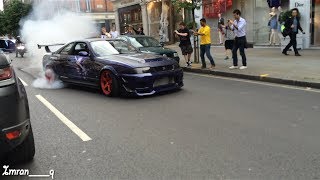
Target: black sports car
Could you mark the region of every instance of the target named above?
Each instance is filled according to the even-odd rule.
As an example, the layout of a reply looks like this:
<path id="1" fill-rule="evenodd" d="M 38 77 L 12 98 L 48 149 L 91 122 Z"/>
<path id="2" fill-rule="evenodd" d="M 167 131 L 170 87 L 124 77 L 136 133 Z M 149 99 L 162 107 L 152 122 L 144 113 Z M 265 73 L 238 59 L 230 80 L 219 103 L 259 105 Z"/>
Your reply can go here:
<path id="1" fill-rule="evenodd" d="M 87 39 L 69 43 L 65 45 L 58 50 L 43 57 L 43 66 L 46 72 L 46 77 L 52 81 L 52 74 L 56 74 L 63 82 L 74 83 L 92 87 L 100 88 L 105 95 L 110 96 L 116 96 L 120 94 L 131 94 L 139 96 L 150 95 L 154 94 L 158 92 L 181 88 L 183 85 L 183 72 L 178 63 L 174 60 L 168 57 L 142 53 L 132 46 L 122 40 L 116 39 L 110 39 L 106 40 L 100 39 Z M 47 52 L 50 52 L 49 45 L 42 45 L 46 47 Z"/>
<path id="2" fill-rule="evenodd" d="M 32 129 L 30 119 L 29 109 L 27 95 L 23 85 L 15 74 L 13 67 L 11 65 L 11 61 L 3 53 L 0 49 L 0 118 L 0 162 L 5 156 L 9 160 L 14 162 L 31 160 L 34 156 L 35 152 L 35 148 Z"/>

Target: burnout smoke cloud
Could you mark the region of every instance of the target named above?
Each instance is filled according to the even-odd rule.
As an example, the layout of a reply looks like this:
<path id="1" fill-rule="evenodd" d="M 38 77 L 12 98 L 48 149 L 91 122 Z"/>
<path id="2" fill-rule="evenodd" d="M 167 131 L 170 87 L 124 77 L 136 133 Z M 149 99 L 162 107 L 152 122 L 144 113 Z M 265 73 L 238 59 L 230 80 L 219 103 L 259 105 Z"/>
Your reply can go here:
<path id="1" fill-rule="evenodd" d="M 37 44 L 45 44 L 66 43 L 78 39 L 82 39 L 92 37 L 96 37 L 99 31 L 96 25 L 88 18 L 82 15 L 65 10 L 63 10 L 61 6 L 59 8 L 54 1 L 44 1 L 33 7 L 33 11 L 27 18 L 23 19 L 20 23 L 22 27 L 21 32 L 21 36 L 23 40 L 26 44 L 30 56 L 32 56 L 30 64 L 30 68 L 42 68 L 42 58 L 45 53 L 45 49 L 38 49 Z M 47 85 L 42 87 L 48 87 Z"/>

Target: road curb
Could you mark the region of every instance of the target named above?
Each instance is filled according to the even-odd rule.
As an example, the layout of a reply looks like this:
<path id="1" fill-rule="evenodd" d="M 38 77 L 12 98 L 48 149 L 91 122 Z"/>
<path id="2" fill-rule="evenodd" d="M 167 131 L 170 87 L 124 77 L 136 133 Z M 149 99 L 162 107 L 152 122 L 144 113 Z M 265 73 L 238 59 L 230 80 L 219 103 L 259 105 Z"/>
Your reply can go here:
<path id="1" fill-rule="evenodd" d="M 277 78 L 271 77 L 265 77 L 254 75 L 250 75 L 234 73 L 220 71 L 214 70 L 204 69 L 187 68 L 185 67 L 183 68 L 184 72 L 190 72 L 202 74 L 207 74 L 225 77 L 236 78 L 250 80 L 266 82 L 273 83 L 288 85 L 294 86 L 305 87 L 320 89 L 320 83 L 318 83 L 303 81 L 294 80 Z"/>

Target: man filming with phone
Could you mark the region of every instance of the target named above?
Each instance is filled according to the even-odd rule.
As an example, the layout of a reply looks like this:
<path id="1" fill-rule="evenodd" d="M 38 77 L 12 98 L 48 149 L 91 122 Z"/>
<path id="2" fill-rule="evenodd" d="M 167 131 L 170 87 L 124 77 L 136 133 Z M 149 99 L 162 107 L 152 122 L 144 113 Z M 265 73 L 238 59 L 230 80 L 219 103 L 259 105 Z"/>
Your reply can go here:
<path id="1" fill-rule="evenodd" d="M 241 57 L 242 57 L 242 65 L 239 69 L 244 70 L 242 69 L 247 69 L 247 61 L 245 51 L 247 41 L 246 38 L 246 21 L 245 19 L 241 17 L 241 11 L 237 9 L 233 11 L 233 13 L 235 20 L 228 20 L 228 22 L 231 28 L 231 30 L 233 30 L 235 34 L 235 40 L 234 45 L 232 50 L 233 62 L 233 66 L 229 67 L 229 69 L 237 69 L 238 67 L 238 60 L 237 53 L 238 49 L 239 49 Z"/>

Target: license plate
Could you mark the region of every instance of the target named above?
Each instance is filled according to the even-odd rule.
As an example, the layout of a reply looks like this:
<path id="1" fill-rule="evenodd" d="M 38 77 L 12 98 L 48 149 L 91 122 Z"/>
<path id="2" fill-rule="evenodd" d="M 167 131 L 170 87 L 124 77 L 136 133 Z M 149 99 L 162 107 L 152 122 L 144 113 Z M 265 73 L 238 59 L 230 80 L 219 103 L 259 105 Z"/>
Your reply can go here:
<path id="1" fill-rule="evenodd" d="M 154 87 L 165 85 L 167 85 L 173 83 L 173 78 L 167 77 L 163 77 L 165 78 L 162 78 L 155 80 L 154 85 Z"/>

